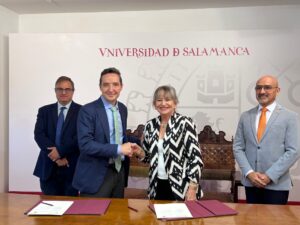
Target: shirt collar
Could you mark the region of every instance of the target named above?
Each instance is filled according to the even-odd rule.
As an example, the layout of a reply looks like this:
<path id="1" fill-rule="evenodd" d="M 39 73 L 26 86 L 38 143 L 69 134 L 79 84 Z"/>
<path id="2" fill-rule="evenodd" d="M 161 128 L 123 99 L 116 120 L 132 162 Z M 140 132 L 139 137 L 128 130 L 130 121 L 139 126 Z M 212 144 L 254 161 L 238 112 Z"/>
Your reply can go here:
<path id="1" fill-rule="evenodd" d="M 100 97 L 104 105 L 105 109 L 110 109 L 114 106 L 110 103 L 101 95 L 101 97 Z M 115 106 L 118 111 L 118 101 Z"/>
<path id="2" fill-rule="evenodd" d="M 57 101 L 58 105 L 58 109 L 59 111 L 61 107 L 66 107 L 64 108 L 69 109 L 72 102 L 71 100 L 68 104 L 64 105 L 63 105 L 58 102 Z"/>
<path id="3" fill-rule="evenodd" d="M 273 112 L 274 111 L 277 104 L 275 100 L 274 102 L 266 107 L 267 108 L 269 112 Z M 263 107 L 260 105 L 259 104 L 258 111 L 259 113 Z"/>

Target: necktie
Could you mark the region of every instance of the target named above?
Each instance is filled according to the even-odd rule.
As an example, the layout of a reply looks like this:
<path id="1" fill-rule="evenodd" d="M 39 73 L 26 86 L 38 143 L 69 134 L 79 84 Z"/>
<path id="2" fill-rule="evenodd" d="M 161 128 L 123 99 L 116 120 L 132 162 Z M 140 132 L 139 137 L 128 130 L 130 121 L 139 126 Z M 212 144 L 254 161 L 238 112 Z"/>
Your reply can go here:
<path id="1" fill-rule="evenodd" d="M 67 108 L 66 107 L 62 107 L 61 106 L 60 111 L 57 122 L 56 133 L 55 143 L 57 147 L 59 147 L 61 143 L 61 137 L 62 129 L 64 121 L 64 115 L 63 111 Z"/>
<path id="2" fill-rule="evenodd" d="M 119 133 L 120 131 L 119 126 L 118 117 L 117 113 L 118 114 L 117 110 L 115 106 L 114 106 L 110 109 L 112 110 L 114 126 L 115 143 L 116 144 L 120 144 L 120 138 Z M 114 159 L 115 165 L 116 170 L 119 172 L 121 168 L 122 162 L 121 157 L 119 154 L 118 157 Z"/>
<path id="3" fill-rule="evenodd" d="M 260 140 L 265 130 L 266 126 L 266 115 L 267 109 L 268 108 L 264 107 L 261 109 L 261 113 L 258 126 L 257 135 L 258 142 L 260 142 Z"/>

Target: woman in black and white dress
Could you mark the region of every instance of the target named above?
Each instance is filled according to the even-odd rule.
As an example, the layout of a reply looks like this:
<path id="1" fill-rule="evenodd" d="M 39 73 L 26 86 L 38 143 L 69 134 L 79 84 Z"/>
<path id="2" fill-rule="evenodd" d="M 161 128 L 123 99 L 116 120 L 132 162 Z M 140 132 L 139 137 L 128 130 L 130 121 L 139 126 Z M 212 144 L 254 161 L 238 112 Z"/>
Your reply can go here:
<path id="1" fill-rule="evenodd" d="M 178 103 L 178 99 L 174 88 L 170 86 L 161 86 L 156 89 L 153 98 L 153 105 L 158 112 L 159 116 L 148 121 L 145 126 L 143 137 L 142 148 L 136 145 L 133 145 L 134 152 L 143 162 L 150 163 L 149 178 L 149 187 L 148 194 L 150 199 L 167 200 L 195 200 L 200 198 L 202 192 L 199 183 L 203 166 L 202 158 L 197 135 L 196 127 L 191 118 L 182 115 L 176 112 L 176 107 Z"/>

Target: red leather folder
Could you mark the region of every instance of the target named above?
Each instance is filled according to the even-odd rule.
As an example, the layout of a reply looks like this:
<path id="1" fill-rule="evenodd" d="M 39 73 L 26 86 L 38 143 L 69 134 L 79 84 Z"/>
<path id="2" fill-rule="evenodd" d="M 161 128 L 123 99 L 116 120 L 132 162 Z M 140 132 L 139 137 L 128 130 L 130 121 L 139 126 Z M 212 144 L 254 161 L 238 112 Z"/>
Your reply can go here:
<path id="1" fill-rule="evenodd" d="M 64 214 L 65 215 L 101 215 L 105 214 L 106 210 L 107 210 L 111 200 L 101 200 L 89 199 L 85 199 L 83 200 L 74 200 L 74 202 L 71 206 Z"/>
<path id="2" fill-rule="evenodd" d="M 104 215 L 107 210 L 111 202 L 111 200 L 107 199 L 80 199 L 78 200 L 70 200 L 74 202 L 73 203 L 70 207 L 64 214 L 65 215 Z M 28 210 L 23 214 L 26 214 L 39 204 L 45 200 L 41 200 Z"/>
<path id="3" fill-rule="evenodd" d="M 217 200 L 202 200 L 198 201 L 186 201 L 185 203 L 191 213 L 194 219 L 195 218 L 199 218 L 212 217 L 221 216 L 234 215 L 238 214 L 238 212 L 219 201 Z M 165 218 L 162 220 L 172 220 L 187 219 L 189 218 Z M 150 206 L 149 204 L 149 208 L 155 213 L 154 205 L 152 203 Z"/>
<path id="4" fill-rule="evenodd" d="M 211 217 L 217 216 L 236 215 L 238 212 L 229 207 L 221 202 L 217 200 L 202 200 L 198 201 L 186 201 L 185 203 L 189 209 L 194 218 Z"/>

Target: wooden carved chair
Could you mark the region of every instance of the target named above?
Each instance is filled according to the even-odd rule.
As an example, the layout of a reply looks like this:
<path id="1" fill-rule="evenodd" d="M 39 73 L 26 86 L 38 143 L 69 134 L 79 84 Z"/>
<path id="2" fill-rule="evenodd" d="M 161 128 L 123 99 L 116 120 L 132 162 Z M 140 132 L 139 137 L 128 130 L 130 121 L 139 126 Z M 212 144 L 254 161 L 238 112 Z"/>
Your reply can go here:
<path id="1" fill-rule="evenodd" d="M 235 199 L 235 169 L 235 159 L 233 153 L 233 141 L 227 141 L 225 138 L 225 132 L 221 131 L 217 134 L 213 131 L 211 127 L 207 125 L 203 129 L 199 134 L 198 138 L 201 148 L 204 165 L 204 168 L 202 172 L 202 180 L 216 180 L 220 181 L 223 180 L 230 181 L 230 189 L 228 193 L 218 192 L 204 192 L 204 198 L 211 199 L 217 199 L 223 201 L 228 201 L 233 202 Z"/>

